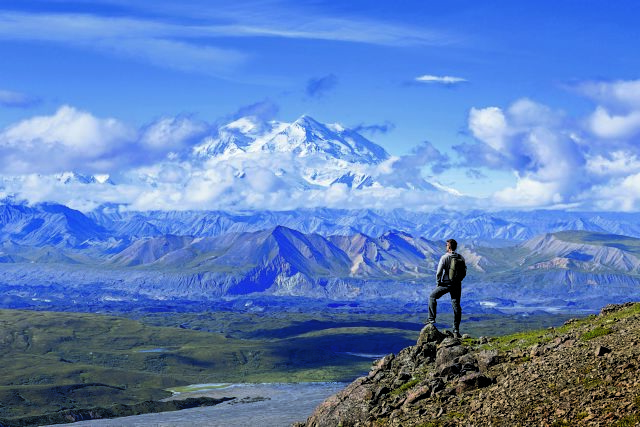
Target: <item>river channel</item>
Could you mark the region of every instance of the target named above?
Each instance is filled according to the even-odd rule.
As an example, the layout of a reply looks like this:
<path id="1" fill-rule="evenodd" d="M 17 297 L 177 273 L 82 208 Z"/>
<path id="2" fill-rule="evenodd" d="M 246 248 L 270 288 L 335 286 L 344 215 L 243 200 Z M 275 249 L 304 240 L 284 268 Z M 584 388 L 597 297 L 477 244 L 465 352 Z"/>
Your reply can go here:
<path id="1" fill-rule="evenodd" d="M 286 427 L 297 421 L 304 421 L 322 401 L 345 387 L 347 383 L 271 383 L 269 384 L 235 384 L 211 389 L 177 394 L 170 399 L 182 399 L 190 397 L 235 397 L 235 399 L 215 406 L 110 419 L 84 421 L 68 424 L 59 424 L 55 426 L 86 427 L 236 427 L 256 426 L 265 427 Z"/>

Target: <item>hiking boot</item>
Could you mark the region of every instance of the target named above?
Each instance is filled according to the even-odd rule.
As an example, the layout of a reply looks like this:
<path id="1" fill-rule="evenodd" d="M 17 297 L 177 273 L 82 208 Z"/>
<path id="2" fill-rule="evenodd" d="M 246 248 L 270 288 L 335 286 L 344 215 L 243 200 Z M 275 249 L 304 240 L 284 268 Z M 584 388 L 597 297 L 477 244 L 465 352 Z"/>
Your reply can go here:
<path id="1" fill-rule="evenodd" d="M 453 332 L 453 336 L 456 338 L 461 339 L 462 337 L 462 336 L 458 330 L 456 329 L 454 329 Z"/>

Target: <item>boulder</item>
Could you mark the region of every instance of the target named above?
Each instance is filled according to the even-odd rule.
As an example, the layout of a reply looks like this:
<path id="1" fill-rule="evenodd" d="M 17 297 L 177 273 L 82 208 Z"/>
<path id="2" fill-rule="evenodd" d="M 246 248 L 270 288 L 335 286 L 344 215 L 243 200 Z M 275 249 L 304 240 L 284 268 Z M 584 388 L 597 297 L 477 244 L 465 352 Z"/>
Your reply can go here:
<path id="1" fill-rule="evenodd" d="M 449 365 L 453 363 L 457 363 L 460 356 L 462 356 L 468 352 L 467 348 L 461 345 L 445 347 L 438 348 L 436 356 L 435 365 L 436 371 L 440 371 L 444 366 Z"/>
<path id="2" fill-rule="evenodd" d="M 306 426 L 311 427 L 334 427 L 338 425 L 353 425 L 367 419 L 369 415 L 371 399 L 378 393 L 383 394 L 383 390 L 377 388 L 376 384 L 370 384 L 368 377 L 360 377 L 343 390 L 327 399 L 317 407 L 312 415 L 307 419 Z"/>
<path id="3" fill-rule="evenodd" d="M 493 379 L 478 372 L 474 372 L 463 376 L 458 379 L 458 383 L 456 387 L 456 392 L 461 393 L 470 390 L 486 387 L 493 383 Z"/>
<path id="4" fill-rule="evenodd" d="M 427 324 L 421 331 L 417 343 L 418 347 L 426 343 L 439 343 L 445 339 L 447 335 L 441 332 L 432 324 Z"/>
<path id="5" fill-rule="evenodd" d="M 476 357 L 478 366 L 481 372 L 487 372 L 488 368 L 499 363 L 499 359 L 497 350 L 485 350 L 478 353 Z"/>

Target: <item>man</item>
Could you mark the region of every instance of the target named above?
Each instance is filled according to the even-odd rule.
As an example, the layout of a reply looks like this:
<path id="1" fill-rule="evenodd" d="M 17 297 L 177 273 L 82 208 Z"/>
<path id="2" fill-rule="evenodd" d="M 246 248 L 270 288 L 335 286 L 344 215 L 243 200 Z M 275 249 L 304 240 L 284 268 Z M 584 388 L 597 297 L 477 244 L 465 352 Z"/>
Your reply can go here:
<path id="1" fill-rule="evenodd" d="M 430 294 L 429 301 L 429 309 L 428 324 L 435 325 L 437 310 L 437 299 L 450 292 L 451 301 L 454 315 L 453 333 L 456 338 L 461 338 L 459 329 L 461 318 L 461 308 L 460 304 L 461 292 L 461 280 L 466 276 L 466 264 L 463 257 L 455 252 L 457 248 L 457 242 L 453 239 L 446 240 L 446 252 L 441 258 L 437 267 L 436 278 L 437 285 L 434 291 Z M 456 272 L 452 271 L 452 259 Z"/>

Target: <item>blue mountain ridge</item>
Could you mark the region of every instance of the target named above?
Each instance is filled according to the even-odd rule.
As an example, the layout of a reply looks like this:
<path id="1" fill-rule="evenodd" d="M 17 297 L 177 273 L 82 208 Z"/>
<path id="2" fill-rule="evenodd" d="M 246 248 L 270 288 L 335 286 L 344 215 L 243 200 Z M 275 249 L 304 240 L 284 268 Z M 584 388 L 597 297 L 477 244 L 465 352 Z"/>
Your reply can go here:
<path id="1" fill-rule="evenodd" d="M 0 284 L 6 294 L 22 298 L 67 299 L 73 291 L 98 302 L 115 298 L 165 300 L 207 300 L 245 295 L 262 295 L 350 300 L 425 301 L 434 281 L 435 266 L 443 250 L 442 239 L 451 235 L 459 237 L 469 269 L 464 297 L 468 308 L 479 310 L 533 310 L 555 304 L 583 308 L 609 300 L 640 295 L 640 238 L 615 233 L 620 230 L 636 230 L 638 214 L 531 212 L 416 213 L 403 211 L 335 210 L 326 209 L 284 212 L 131 212 L 108 207 L 86 214 L 61 205 L 47 204 L 36 205 L 0 204 Z M 522 239 L 545 227 L 550 230 L 527 240 Z"/>

